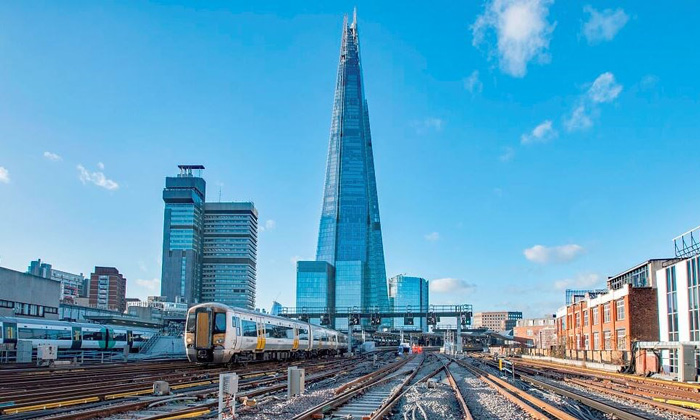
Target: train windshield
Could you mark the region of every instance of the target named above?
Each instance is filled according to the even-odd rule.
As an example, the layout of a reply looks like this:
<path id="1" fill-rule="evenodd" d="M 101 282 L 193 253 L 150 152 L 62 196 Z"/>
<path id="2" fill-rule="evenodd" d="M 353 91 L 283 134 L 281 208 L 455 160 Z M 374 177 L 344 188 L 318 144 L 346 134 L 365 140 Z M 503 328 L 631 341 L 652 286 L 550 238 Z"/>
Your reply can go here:
<path id="1" fill-rule="evenodd" d="M 196 320 L 194 311 L 193 311 L 189 313 L 186 325 L 186 331 L 189 332 L 195 332 L 196 326 Z"/>
<path id="2" fill-rule="evenodd" d="M 226 314 L 224 313 L 217 313 L 215 314 L 214 325 L 214 333 L 225 333 L 226 331 Z"/>

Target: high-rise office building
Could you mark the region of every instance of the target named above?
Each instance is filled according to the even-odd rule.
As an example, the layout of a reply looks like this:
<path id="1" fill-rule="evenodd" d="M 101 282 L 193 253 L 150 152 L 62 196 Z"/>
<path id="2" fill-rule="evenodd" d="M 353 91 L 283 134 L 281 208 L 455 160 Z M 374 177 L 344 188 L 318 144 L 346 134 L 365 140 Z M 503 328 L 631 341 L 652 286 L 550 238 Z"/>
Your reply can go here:
<path id="1" fill-rule="evenodd" d="M 364 93 L 356 15 L 351 23 L 344 19 L 331 126 L 325 183 L 316 259 L 334 266 L 335 308 L 357 307 L 367 311 L 371 308 L 389 309 L 389 304 L 377 193 L 368 108 Z M 347 320 L 337 320 L 335 327 L 343 329 L 347 328 Z M 298 297 L 297 307 L 311 306 L 305 300 Z M 303 280 L 305 273 L 300 271 L 296 277 Z"/>
<path id="2" fill-rule="evenodd" d="M 94 307 L 103 309 L 114 310 L 122 312 L 126 311 L 126 279 L 115 267 L 102 267 L 96 266 L 95 271 L 91 274 L 89 292 L 89 304 Z"/>
<path id="3" fill-rule="evenodd" d="M 167 301 L 193 304 L 203 302 L 218 302 L 232 306 L 255 309 L 258 214 L 252 202 L 206 202 L 206 182 L 201 176 L 202 165 L 179 165 L 180 173 L 175 177 L 167 177 L 163 197 L 165 201 L 161 293 Z"/>
<path id="4" fill-rule="evenodd" d="M 415 316 L 404 318 L 394 318 L 394 327 L 395 329 L 428 331 L 427 316 L 429 301 L 429 284 L 427 280 L 423 278 L 403 275 L 398 275 L 389 279 L 389 295 L 394 311 L 399 312 L 410 313 Z"/>
<path id="5" fill-rule="evenodd" d="M 217 302 L 232 306 L 250 309 L 255 309 L 257 241 L 258 214 L 252 202 L 215 202 L 204 204 L 203 265 L 201 283 L 201 302 Z"/>
<path id="6" fill-rule="evenodd" d="M 164 220 L 163 250 L 161 286 L 161 294 L 169 301 L 175 302 L 180 301 L 191 304 L 199 302 L 200 292 L 199 288 L 202 271 L 203 233 L 204 227 L 204 207 L 206 188 L 206 183 L 204 179 L 193 174 L 193 170 L 200 171 L 205 168 L 200 165 L 179 165 L 180 173 L 175 177 L 167 177 L 163 197 L 165 203 Z"/>

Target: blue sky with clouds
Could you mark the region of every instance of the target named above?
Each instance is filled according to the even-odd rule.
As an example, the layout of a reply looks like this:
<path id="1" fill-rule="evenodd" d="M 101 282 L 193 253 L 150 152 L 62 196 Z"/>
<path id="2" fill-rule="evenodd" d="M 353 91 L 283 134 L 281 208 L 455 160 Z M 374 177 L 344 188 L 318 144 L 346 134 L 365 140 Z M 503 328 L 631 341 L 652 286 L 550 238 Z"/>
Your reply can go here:
<path id="1" fill-rule="evenodd" d="M 204 163 L 209 199 L 255 201 L 264 231 L 260 233 L 258 263 L 258 306 L 269 307 L 273 298 L 293 306 L 295 289 L 295 260 L 315 256 L 332 100 L 343 15 L 357 5 L 366 94 L 369 102 L 388 275 L 407 273 L 432 279 L 432 303 L 473 303 L 476 310 L 520 309 L 533 316 L 552 312 L 563 303 L 563 288 L 601 286 L 605 278 L 649 258 L 672 255 L 672 237 L 700 224 L 700 196 L 693 182 L 700 177 L 700 99 L 697 2 L 573 2 L 537 0 L 495 0 L 484 2 L 404 2 L 399 9 L 391 2 L 268 2 L 252 5 L 229 2 L 4 2 L 0 12 L 0 265 L 23 271 L 38 256 L 62 270 L 88 273 L 94 265 L 115 265 L 127 276 L 129 296 L 143 297 L 159 292 L 164 178 L 177 172 L 177 163 Z"/>

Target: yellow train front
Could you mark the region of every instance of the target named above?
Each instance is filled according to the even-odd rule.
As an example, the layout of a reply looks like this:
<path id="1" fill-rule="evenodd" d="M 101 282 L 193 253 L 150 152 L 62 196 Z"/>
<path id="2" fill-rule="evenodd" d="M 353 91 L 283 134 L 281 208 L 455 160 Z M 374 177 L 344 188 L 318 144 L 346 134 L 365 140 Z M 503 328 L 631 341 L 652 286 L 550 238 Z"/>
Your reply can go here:
<path id="1" fill-rule="evenodd" d="M 216 303 L 206 303 L 190 307 L 187 317 L 184 340 L 188 360 L 192 362 L 212 364 L 257 360 L 281 360 L 293 358 L 340 354 L 347 352 L 347 336 L 337 331 L 291 319 L 269 315 Z"/>

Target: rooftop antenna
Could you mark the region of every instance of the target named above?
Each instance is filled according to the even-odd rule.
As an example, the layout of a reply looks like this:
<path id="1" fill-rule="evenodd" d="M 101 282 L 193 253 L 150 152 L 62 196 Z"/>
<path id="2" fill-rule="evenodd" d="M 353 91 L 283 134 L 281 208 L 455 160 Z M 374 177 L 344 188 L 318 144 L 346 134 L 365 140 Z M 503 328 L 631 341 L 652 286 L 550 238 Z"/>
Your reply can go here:
<path id="1" fill-rule="evenodd" d="M 222 194 L 222 184 L 219 184 L 219 203 L 221 202 Z"/>

